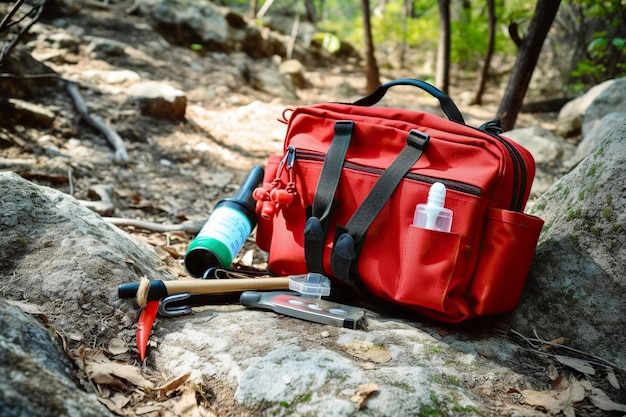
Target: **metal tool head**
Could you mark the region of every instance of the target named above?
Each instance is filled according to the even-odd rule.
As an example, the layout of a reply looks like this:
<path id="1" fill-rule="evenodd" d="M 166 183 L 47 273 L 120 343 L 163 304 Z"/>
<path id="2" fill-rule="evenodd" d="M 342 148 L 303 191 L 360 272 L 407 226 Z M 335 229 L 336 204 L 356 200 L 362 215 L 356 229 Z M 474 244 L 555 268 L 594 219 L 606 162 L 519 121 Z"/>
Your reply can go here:
<path id="1" fill-rule="evenodd" d="M 158 307 L 158 311 L 159 315 L 166 317 L 175 317 L 190 314 L 192 311 L 191 307 L 187 305 L 181 304 L 181 302 L 190 298 L 192 294 L 188 293 L 180 293 L 167 296 L 161 300 Z"/>

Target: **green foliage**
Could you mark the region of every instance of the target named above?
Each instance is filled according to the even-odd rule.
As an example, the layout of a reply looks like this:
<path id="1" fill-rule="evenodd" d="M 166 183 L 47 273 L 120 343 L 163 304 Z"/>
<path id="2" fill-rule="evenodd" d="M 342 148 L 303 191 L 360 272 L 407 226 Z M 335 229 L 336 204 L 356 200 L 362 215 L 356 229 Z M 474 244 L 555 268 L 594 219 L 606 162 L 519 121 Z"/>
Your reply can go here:
<path id="1" fill-rule="evenodd" d="M 341 42 L 339 38 L 331 33 L 326 32 L 322 34 L 322 47 L 330 53 L 334 53 L 339 50 L 341 46 Z"/>
<path id="2" fill-rule="evenodd" d="M 574 82 L 570 89 L 577 91 L 607 79 L 626 75 L 626 10 L 623 0 L 563 0 L 560 8 L 573 7 L 580 12 L 580 22 L 574 22 L 583 29 L 580 33 L 566 32 L 571 40 L 570 47 L 575 48 L 577 42 L 587 44 L 585 56 L 579 61 L 568 82 Z M 387 0 L 383 2 L 370 0 L 372 33 L 377 54 L 384 56 L 399 51 L 402 46 L 418 52 L 418 59 L 435 56 L 439 35 L 439 9 L 438 0 L 411 0 L 411 16 L 406 16 L 405 0 Z M 451 62 L 467 70 L 478 70 L 484 57 L 488 42 L 488 17 L 487 2 L 483 0 L 451 1 Z M 315 40 L 331 53 L 342 47 L 341 42 L 348 42 L 358 50 L 364 50 L 363 21 L 360 1 L 330 0 L 313 0 L 318 19 L 317 24 L 320 33 Z M 514 56 L 518 50 L 507 32 L 507 26 L 513 22 L 517 25 L 520 36 L 524 37 L 534 13 L 537 0 L 495 0 L 497 28 L 496 33 L 495 52 L 502 55 Z M 285 2 L 276 2 L 271 9 L 293 12 L 302 12 L 303 0 L 293 0 Z M 589 27 L 589 22 L 595 22 L 600 29 L 589 38 L 575 39 Z M 220 0 L 224 4 L 246 9 L 247 0 Z M 407 62 L 408 66 L 423 62 Z M 571 31 L 573 23 L 565 28 Z M 260 0 L 259 7 L 266 1 Z M 576 48 L 578 57 L 581 52 Z"/>
<path id="3" fill-rule="evenodd" d="M 578 62 L 576 70 L 572 71 L 572 76 L 579 81 L 572 86 L 574 90 L 582 90 L 586 84 L 596 84 L 609 78 L 626 76 L 626 28 L 624 21 L 626 14 L 622 0 L 570 0 L 572 4 L 582 7 L 585 19 L 601 21 L 604 30 L 595 32 L 587 46 L 587 56 Z"/>
<path id="4" fill-rule="evenodd" d="M 376 50 L 383 54 L 397 49 L 403 44 L 417 51 L 436 53 L 439 34 L 439 9 L 437 0 L 413 0 L 412 16 L 405 19 L 404 0 L 389 0 L 381 10 L 376 2 L 370 2 L 372 9 L 371 24 Z M 478 68 L 487 48 L 488 34 L 488 13 L 485 2 L 472 1 L 468 9 L 455 13 L 451 25 L 451 61 L 467 68 Z M 364 49 L 363 25 L 360 2 L 347 2 L 340 0 L 325 0 L 324 5 L 324 12 L 318 24 L 322 30 L 335 34 L 341 39 L 351 43 L 358 49 Z M 512 20 L 529 20 L 534 9 L 535 1 L 521 0 L 496 0 L 497 27 Z M 514 54 L 518 51 L 506 32 L 501 30 L 496 30 L 496 52 Z"/>

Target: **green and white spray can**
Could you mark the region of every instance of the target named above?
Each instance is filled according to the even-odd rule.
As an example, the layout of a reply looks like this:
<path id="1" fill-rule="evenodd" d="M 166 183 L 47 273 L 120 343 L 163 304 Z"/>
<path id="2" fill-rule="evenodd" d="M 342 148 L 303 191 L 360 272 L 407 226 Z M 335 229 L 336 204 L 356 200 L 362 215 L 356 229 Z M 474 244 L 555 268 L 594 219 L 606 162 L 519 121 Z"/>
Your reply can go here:
<path id="1" fill-rule="evenodd" d="M 213 267 L 229 268 L 248 237 L 256 225 L 257 221 L 255 210 L 255 201 L 252 196 L 254 189 L 263 182 L 264 171 L 261 166 L 255 166 L 247 175 L 238 191 L 233 197 L 225 198 L 217 203 L 209 218 L 187 249 L 184 259 L 185 266 L 190 275 L 196 278 L 202 277 L 207 270 Z"/>

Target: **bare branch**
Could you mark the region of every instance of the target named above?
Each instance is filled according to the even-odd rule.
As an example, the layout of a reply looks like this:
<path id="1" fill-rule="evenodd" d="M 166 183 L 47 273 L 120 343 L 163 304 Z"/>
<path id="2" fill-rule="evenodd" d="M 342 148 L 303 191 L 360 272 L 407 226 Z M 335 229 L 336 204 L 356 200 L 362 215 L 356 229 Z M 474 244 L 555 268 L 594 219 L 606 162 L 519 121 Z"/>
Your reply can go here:
<path id="1" fill-rule="evenodd" d="M 8 23 L 12 18 L 24 2 L 26 0 L 18 0 L 14 5 L 13 7 L 0 23 L 0 32 L 1 32 L 6 28 L 11 27 Z"/>
<path id="2" fill-rule="evenodd" d="M 20 39 L 22 35 L 28 31 L 38 20 L 42 13 L 44 4 L 45 4 L 46 0 L 41 0 L 40 4 L 33 7 L 29 13 L 20 20 L 36 11 L 35 15 L 28 24 L 21 28 L 15 37 L 10 41 L 7 44 L 0 54 L 0 68 L 2 65 L 3 61 L 5 57 L 9 55 L 11 51 L 15 46 Z M 17 9 L 22 3 L 18 1 L 18 2 L 12 11 L 13 15 Z M 11 13 L 5 18 L 0 26 L 6 25 L 7 19 Z"/>
<path id="3" fill-rule="evenodd" d="M 196 222 L 190 221 L 179 224 L 163 224 L 141 220 L 135 219 L 111 217 L 103 217 L 103 219 L 109 223 L 119 226 L 131 226 L 155 232 L 163 233 L 181 231 L 197 234 L 203 226 L 203 222 Z"/>
<path id="4" fill-rule="evenodd" d="M 603 363 L 595 363 L 593 364 L 604 366 L 609 366 L 615 369 L 620 369 L 619 367 L 611 362 L 599 357 L 594 355 L 565 345 L 544 340 L 538 337 L 532 338 L 526 336 L 510 328 L 510 332 L 524 340 L 527 343 L 532 346 L 535 352 L 552 356 L 541 350 L 541 346 L 538 346 L 535 344 L 553 346 L 551 347 L 559 348 L 600 361 Z"/>
<path id="5" fill-rule="evenodd" d="M 103 133 L 115 150 L 115 154 L 114 159 L 118 162 L 128 162 L 129 158 L 122 138 L 102 120 L 98 117 L 90 114 L 88 109 L 78 89 L 77 85 L 73 82 L 67 82 L 67 90 L 71 97 L 78 112 L 87 123 L 97 130 Z"/>

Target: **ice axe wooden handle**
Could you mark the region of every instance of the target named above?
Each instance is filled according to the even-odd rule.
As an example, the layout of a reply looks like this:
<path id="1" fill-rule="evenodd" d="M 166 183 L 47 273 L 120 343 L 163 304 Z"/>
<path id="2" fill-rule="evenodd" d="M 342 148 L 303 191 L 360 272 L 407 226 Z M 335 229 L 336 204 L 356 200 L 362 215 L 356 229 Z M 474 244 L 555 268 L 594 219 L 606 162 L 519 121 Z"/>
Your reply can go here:
<path id="1" fill-rule="evenodd" d="M 275 277 L 273 278 L 252 278 L 230 279 L 192 280 L 175 280 L 171 281 L 151 280 L 148 292 L 148 300 L 158 300 L 172 294 L 183 293 L 187 293 L 195 295 L 206 294 L 214 294 L 234 292 L 276 290 L 289 290 L 289 281 L 288 277 Z M 139 283 L 127 283 L 118 285 L 118 294 L 119 298 L 134 298 L 139 288 Z"/>

